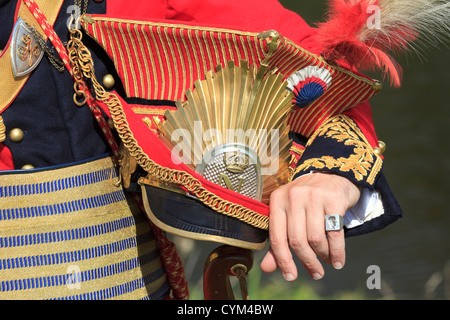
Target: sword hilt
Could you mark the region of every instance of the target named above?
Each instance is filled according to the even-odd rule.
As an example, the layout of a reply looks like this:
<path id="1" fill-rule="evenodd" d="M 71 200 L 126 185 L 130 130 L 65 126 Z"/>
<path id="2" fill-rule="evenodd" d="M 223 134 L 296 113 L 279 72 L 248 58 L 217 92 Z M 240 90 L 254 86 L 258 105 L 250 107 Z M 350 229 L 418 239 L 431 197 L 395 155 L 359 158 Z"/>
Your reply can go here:
<path id="1" fill-rule="evenodd" d="M 217 248 L 211 252 L 206 260 L 204 267 L 203 282 L 204 296 L 205 300 L 235 300 L 229 277 L 232 276 L 236 276 L 239 280 L 243 300 L 248 300 L 248 293 L 246 281 L 247 275 L 253 264 L 253 255 L 251 250 L 224 245 Z"/>

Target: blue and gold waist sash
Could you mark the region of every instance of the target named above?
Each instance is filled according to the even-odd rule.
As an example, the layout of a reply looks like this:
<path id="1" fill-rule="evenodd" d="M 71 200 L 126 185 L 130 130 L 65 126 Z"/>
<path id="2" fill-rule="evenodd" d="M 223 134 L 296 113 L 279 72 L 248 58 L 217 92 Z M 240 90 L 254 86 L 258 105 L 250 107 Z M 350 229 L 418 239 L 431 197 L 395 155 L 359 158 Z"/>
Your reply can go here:
<path id="1" fill-rule="evenodd" d="M 164 270 L 161 265 L 156 242 L 147 222 L 136 204 L 126 197 L 122 188 L 115 185 L 117 175 L 111 158 L 107 157 L 75 165 L 44 170 L 4 172 L 0 174 L 0 299 L 159 299 L 167 297 L 169 291 Z"/>

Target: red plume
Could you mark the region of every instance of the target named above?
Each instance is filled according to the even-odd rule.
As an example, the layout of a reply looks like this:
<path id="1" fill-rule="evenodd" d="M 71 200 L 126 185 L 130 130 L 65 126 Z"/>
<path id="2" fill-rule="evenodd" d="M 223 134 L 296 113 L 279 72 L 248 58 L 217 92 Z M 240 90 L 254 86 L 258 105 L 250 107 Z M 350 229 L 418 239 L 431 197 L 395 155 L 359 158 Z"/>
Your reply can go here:
<path id="1" fill-rule="evenodd" d="M 400 86 L 402 75 L 402 68 L 388 52 L 403 51 L 407 49 L 409 41 L 413 41 L 417 36 L 417 32 L 405 26 L 398 24 L 394 26 L 390 25 L 389 30 L 383 30 L 382 27 L 370 26 L 370 24 L 373 20 L 374 10 L 381 10 L 379 0 L 329 0 L 330 4 L 330 10 L 328 19 L 326 22 L 318 24 L 319 30 L 316 38 L 322 47 L 322 53 L 325 58 L 330 61 L 343 64 L 361 70 L 366 70 L 381 69 L 390 77 L 391 83 L 395 86 Z"/>

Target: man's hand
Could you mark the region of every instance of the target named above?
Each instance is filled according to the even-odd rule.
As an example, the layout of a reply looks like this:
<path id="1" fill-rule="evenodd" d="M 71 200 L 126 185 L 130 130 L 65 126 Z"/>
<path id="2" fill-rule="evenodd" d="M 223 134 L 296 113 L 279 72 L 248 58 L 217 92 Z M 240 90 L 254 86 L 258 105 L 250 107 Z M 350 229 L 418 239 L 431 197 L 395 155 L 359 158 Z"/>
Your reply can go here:
<path id="1" fill-rule="evenodd" d="M 262 271 L 270 273 L 279 268 L 286 281 L 294 281 L 297 277 L 297 269 L 292 257 L 291 250 L 295 253 L 313 279 L 321 279 L 324 275 L 324 268 L 317 258 L 320 257 L 326 264 L 332 264 L 337 270 L 345 265 L 345 246 L 344 231 L 330 231 L 326 235 L 325 226 L 325 215 L 336 214 L 344 216 L 346 211 L 356 204 L 360 196 L 360 189 L 349 180 L 338 175 L 322 173 L 315 173 L 300 177 L 288 184 L 281 187 L 273 192 L 270 199 L 270 218 L 269 227 L 270 249 L 261 263 Z"/>

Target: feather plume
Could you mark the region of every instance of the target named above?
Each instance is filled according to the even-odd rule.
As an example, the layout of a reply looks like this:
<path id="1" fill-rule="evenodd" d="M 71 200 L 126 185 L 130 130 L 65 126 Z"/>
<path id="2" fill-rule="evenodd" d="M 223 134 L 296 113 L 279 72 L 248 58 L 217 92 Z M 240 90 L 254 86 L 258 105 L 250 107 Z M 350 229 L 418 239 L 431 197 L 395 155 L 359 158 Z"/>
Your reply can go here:
<path id="1" fill-rule="evenodd" d="M 383 71 L 390 79 L 393 86 L 401 86 L 402 68 L 394 58 L 393 55 L 412 51 L 420 55 L 425 50 L 430 48 L 448 44 L 450 31 L 450 2 L 446 0 L 330 0 L 330 9 L 327 21 L 318 24 L 318 29 L 317 39 L 321 47 L 323 56 L 330 61 L 342 63 L 360 70 L 369 70 L 378 69 Z"/>

